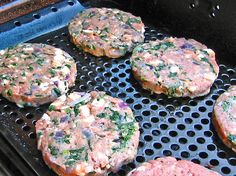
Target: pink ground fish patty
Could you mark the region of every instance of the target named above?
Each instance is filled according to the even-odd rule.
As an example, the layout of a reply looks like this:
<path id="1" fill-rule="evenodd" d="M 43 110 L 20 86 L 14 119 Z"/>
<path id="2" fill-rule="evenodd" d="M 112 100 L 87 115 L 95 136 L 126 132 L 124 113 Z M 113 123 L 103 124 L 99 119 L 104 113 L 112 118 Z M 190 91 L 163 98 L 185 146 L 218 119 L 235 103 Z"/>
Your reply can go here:
<path id="1" fill-rule="evenodd" d="M 42 151 L 43 157 L 47 165 L 55 171 L 58 175 L 65 176 L 79 176 L 83 175 L 96 176 L 102 176 L 106 175 L 110 172 L 116 172 L 124 164 L 128 163 L 133 160 L 136 154 L 139 140 L 139 129 L 138 124 L 135 120 L 131 109 L 120 99 L 114 98 L 105 94 L 104 92 L 94 92 L 88 93 L 74 92 L 67 96 L 63 95 L 50 105 L 48 110 L 36 124 L 36 130 L 38 141 L 38 149 Z"/>
<path id="2" fill-rule="evenodd" d="M 209 49 L 204 45 L 192 39 L 188 40 L 184 38 L 174 38 L 170 37 L 162 40 L 158 40 L 143 44 L 136 47 L 133 51 L 131 59 L 131 65 L 134 76 L 140 83 L 144 89 L 147 89 L 155 93 L 159 94 L 163 93 L 171 97 L 196 97 L 205 95 L 209 92 L 212 85 L 214 81 L 217 77 L 219 72 L 219 68 L 215 60 L 215 54 L 213 50 Z"/>
<path id="3" fill-rule="evenodd" d="M 222 176 L 218 173 L 210 170 L 202 166 L 186 160 L 181 160 L 177 161 L 175 158 L 171 157 L 165 157 L 163 158 L 158 158 L 158 159 L 143 163 L 142 165 L 135 169 L 130 172 L 127 176 Z"/>
<path id="4" fill-rule="evenodd" d="M 217 131 L 219 136 L 224 143 L 235 152 L 236 152 L 236 86 L 231 86 L 227 91 L 220 95 L 216 102 L 214 107 L 213 118 L 213 123 Z"/>
<path id="5" fill-rule="evenodd" d="M 76 16 L 69 24 L 69 31 L 72 41 L 77 47 L 82 48 L 86 52 L 88 52 L 96 56 L 106 56 L 112 58 L 118 58 L 125 55 L 127 52 L 131 52 L 136 45 L 144 41 L 144 25 L 142 22 L 140 17 L 137 17 L 131 14 L 117 9 L 103 8 L 91 8 L 83 11 Z"/>
<path id="6" fill-rule="evenodd" d="M 19 107 L 30 106 L 38 106 L 45 103 L 52 102 L 60 96 L 68 91 L 68 88 L 74 85 L 76 74 L 76 66 L 75 62 L 71 56 L 65 52 L 60 49 L 44 44 L 23 43 L 16 46 L 12 48 L 5 49 L 0 51 L 0 93 L 4 97 L 11 101 L 16 103 Z"/>

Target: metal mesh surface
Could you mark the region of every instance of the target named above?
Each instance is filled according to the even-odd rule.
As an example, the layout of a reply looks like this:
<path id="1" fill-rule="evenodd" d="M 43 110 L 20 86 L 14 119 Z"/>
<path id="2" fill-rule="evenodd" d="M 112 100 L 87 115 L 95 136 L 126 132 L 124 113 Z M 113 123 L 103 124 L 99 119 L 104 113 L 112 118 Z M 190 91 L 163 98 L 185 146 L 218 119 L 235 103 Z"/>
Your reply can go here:
<path id="1" fill-rule="evenodd" d="M 169 98 L 164 95 L 157 95 L 143 89 L 133 77 L 130 66 L 130 54 L 120 59 L 114 59 L 95 57 L 81 51 L 72 44 L 69 39 L 67 27 L 61 29 L 47 34 L 34 39 L 29 42 L 40 42 L 52 45 L 61 48 L 69 53 L 76 61 L 78 70 L 76 84 L 70 91 L 88 91 L 95 90 L 104 91 L 109 95 L 120 98 L 127 102 L 134 112 L 136 120 L 139 122 L 141 134 L 139 144 L 138 153 L 133 163 L 123 166 L 117 175 L 123 175 L 143 162 L 163 156 L 172 156 L 181 159 L 189 160 L 207 167 L 224 175 L 236 175 L 236 154 L 234 153 L 223 144 L 217 135 L 211 122 L 212 112 L 215 101 L 230 85 L 236 83 L 236 69 L 222 64 L 220 58 L 217 60 L 220 65 L 220 73 L 209 94 L 205 96 L 193 99 L 185 98 Z M 3 131 L 8 130 L 4 134 L 8 141 L 11 143 L 18 153 L 38 175 L 54 175 L 52 171 L 45 165 L 42 159 L 41 154 L 36 147 L 35 123 L 47 109 L 48 105 L 44 105 L 37 108 L 20 108 L 0 96 L 0 121 L 2 125 L 0 126 Z M 165 29 L 158 29 L 146 24 L 145 42 L 157 39 L 163 39 L 168 31 Z"/>

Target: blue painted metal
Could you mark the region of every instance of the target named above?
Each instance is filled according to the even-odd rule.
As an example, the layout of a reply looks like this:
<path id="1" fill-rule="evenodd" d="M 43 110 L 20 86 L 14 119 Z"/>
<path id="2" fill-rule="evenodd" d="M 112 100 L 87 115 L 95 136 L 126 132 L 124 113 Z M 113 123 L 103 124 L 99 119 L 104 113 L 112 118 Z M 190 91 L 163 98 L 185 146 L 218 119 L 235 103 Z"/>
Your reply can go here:
<path id="1" fill-rule="evenodd" d="M 40 11 L 40 13 L 41 17 L 39 19 L 35 19 L 29 23 L 24 23 L 20 26 L 14 26 L 12 29 L 1 32 L 0 33 L 0 49 L 2 49 L 6 48 L 10 46 L 13 46 L 19 43 L 28 41 L 29 40 L 35 38 L 44 34 L 58 29 L 63 27 L 68 24 L 69 21 L 79 12 L 85 8 L 77 1 L 76 2 L 73 6 L 67 5 L 61 5 L 61 7 L 60 8 L 60 3 L 56 4 L 58 6 L 58 10 L 55 12 L 48 13 L 48 7 Z M 11 21 L 7 23 L 13 23 L 13 21 Z M 33 15 L 31 14 L 27 14 L 31 16 Z M 0 27 L 0 32 L 1 30 L 1 25 Z M 61 3 L 65 3 L 67 2 L 63 2 Z"/>

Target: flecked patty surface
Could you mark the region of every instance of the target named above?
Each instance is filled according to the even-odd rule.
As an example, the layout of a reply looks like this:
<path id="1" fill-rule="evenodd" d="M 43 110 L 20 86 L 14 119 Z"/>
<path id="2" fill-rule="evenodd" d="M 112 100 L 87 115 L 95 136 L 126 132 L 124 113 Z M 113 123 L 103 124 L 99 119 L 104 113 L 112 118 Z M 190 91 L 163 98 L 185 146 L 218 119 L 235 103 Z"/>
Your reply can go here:
<path id="1" fill-rule="evenodd" d="M 224 143 L 235 152 L 236 152 L 236 86 L 231 86 L 227 91 L 220 95 L 218 99 L 216 101 L 214 108 L 213 119 L 213 123 L 217 131 L 219 136 Z"/>
<path id="2" fill-rule="evenodd" d="M 116 172 L 124 164 L 131 162 L 134 158 L 136 154 L 139 141 L 139 129 L 138 124 L 135 120 L 131 109 L 120 99 L 111 97 L 102 92 L 94 92 L 88 93 L 74 92 L 67 96 L 63 95 L 50 105 L 48 110 L 36 124 L 36 130 L 38 141 L 38 147 L 42 152 L 43 157 L 47 165 L 54 170 L 57 174 L 62 176 L 77 175 L 90 175 L 101 176 L 106 175 L 110 172 Z"/>
<path id="3" fill-rule="evenodd" d="M 137 17 L 131 14 L 117 9 L 103 8 L 91 8 L 85 10 L 77 15 L 69 24 L 69 32 L 73 43 L 77 46 L 85 51 L 90 53 L 96 56 L 106 56 L 112 58 L 118 58 L 125 55 L 127 52 L 131 52 L 134 47 L 139 43 L 144 42 L 144 25 L 142 22 L 140 17 Z"/>
<path id="4" fill-rule="evenodd" d="M 19 107 L 28 106 L 38 106 L 42 104 L 54 101 L 58 97 L 67 92 L 69 87 L 73 86 L 75 81 L 76 73 L 76 66 L 75 62 L 71 56 L 65 52 L 60 49 L 44 44 L 23 43 L 16 46 L 12 48 L 5 49 L 0 51 L 0 93 L 6 98 L 10 101 L 15 102 Z"/>
<path id="5" fill-rule="evenodd" d="M 198 164 L 196 164 L 190 161 L 184 160 L 179 160 L 179 161 L 172 157 L 165 157 L 161 158 L 157 158 L 159 159 L 149 161 L 144 163 L 140 166 L 131 171 L 127 176 L 222 176 L 218 173 L 210 170 Z"/>
<path id="6" fill-rule="evenodd" d="M 219 68 L 215 60 L 215 54 L 213 50 L 209 49 L 204 45 L 192 39 L 187 40 L 183 38 L 174 38 L 170 37 L 162 40 L 151 41 L 151 42 L 142 44 L 136 47 L 133 51 L 131 59 L 131 65 L 134 76 L 140 83 L 144 89 L 147 89 L 158 94 L 162 93 L 166 94 L 171 97 L 196 97 L 205 95 L 209 92 L 212 85 L 214 81 L 217 77 L 219 72 Z"/>

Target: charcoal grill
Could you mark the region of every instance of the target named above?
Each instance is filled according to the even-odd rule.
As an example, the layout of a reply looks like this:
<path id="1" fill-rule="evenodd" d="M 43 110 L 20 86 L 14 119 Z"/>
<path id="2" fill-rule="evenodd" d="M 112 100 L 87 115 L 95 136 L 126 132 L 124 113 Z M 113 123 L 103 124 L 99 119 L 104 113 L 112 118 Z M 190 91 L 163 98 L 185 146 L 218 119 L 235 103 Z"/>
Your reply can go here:
<path id="1" fill-rule="evenodd" d="M 223 175 L 230 176 L 236 175 L 236 155 L 221 142 L 211 122 L 212 112 L 215 101 L 229 86 L 236 83 L 236 69 L 233 58 L 236 53 L 231 47 L 236 40 L 234 39 L 227 41 L 227 37 L 232 36 L 232 32 L 225 36 L 220 32 L 229 32 L 227 26 L 216 27 L 224 17 L 220 12 L 221 5 L 213 1 L 184 0 L 178 3 L 171 1 L 145 1 L 141 0 L 133 1 L 81 1 L 84 6 L 113 7 L 130 11 L 137 15 L 141 15 L 145 24 L 145 42 L 166 37 L 171 35 L 194 38 L 206 44 L 211 48 L 215 49 L 217 54 L 217 61 L 220 66 L 220 72 L 208 95 L 194 99 L 186 98 L 169 98 L 164 95 L 152 94 L 141 87 L 133 77 L 130 66 L 130 53 L 119 59 L 110 59 L 102 57 L 95 57 L 76 48 L 70 41 L 66 24 L 78 12 L 84 8 L 78 1 L 68 0 L 54 4 L 4 23 L 0 27 L 0 49 L 25 41 L 46 43 L 61 48 L 73 56 L 77 63 L 78 73 L 75 86 L 69 91 L 88 91 L 95 90 L 104 91 L 109 95 L 120 98 L 127 102 L 134 112 L 136 120 L 139 122 L 141 134 L 139 144 L 138 153 L 134 161 L 122 167 L 118 173 L 113 175 L 124 175 L 129 171 L 145 161 L 164 156 L 173 156 L 179 159 L 189 160 L 207 167 Z M 43 114 L 49 105 L 44 105 L 37 108 L 20 108 L 0 96 L 0 135 L 3 142 L 0 146 L 0 149 L 23 175 L 51 176 L 56 175 L 43 162 L 41 154 L 36 147 L 35 123 Z M 202 23 L 206 25 L 203 30 L 199 30 Z M 186 21 L 180 18 L 186 16 Z"/>

